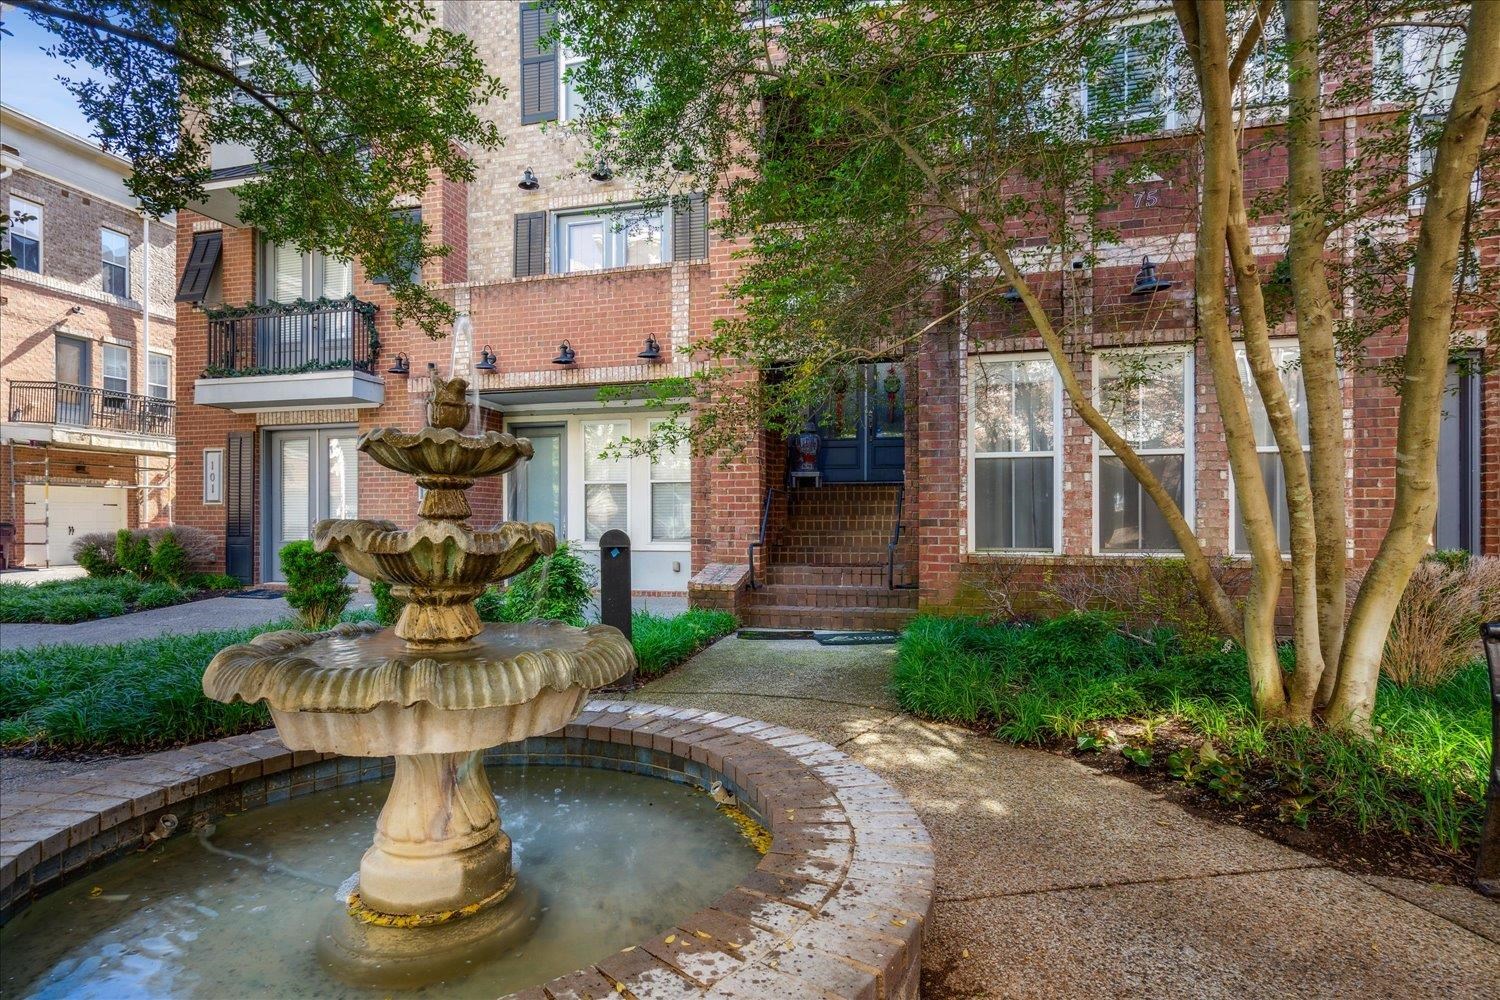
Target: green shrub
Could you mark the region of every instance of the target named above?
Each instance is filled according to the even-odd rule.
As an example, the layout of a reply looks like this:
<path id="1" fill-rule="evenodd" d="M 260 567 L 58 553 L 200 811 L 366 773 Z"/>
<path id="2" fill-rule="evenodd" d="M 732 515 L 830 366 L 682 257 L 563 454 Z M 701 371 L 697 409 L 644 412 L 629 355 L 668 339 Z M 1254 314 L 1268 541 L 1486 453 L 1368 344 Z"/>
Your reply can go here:
<path id="1" fill-rule="evenodd" d="M 122 570 L 141 580 L 149 579 L 151 575 L 151 541 L 142 533 L 132 532 L 126 529 L 121 529 L 116 533 L 115 561 Z"/>
<path id="2" fill-rule="evenodd" d="M 380 624 L 387 627 L 394 626 L 405 604 L 393 595 L 391 585 L 381 580 L 371 580 L 371 589 L 375 604 L 375 620 Z"/>
<path id="3" fill-rule="evenodd" d="M 167 582 L 175 587 L 180 587 L 188 575 L 189 567 L 188 555 L 174 533 L 169 530 L 156 540 L 150 556 L 150 564 L 152 575 L 158 580 Z"/>
<path id="4" fill-rule="evenodd" d="M 299 627 L 311 631 L 325 630 L 336 624 L 353 595 L 353 589 L 344 582 L 348 571 L 332 552 L 317 553 L 311 540 L 300 540 L 283 546 L 279 554 L 281 571 L 288 584 L 287 603 L 296 610 Z"/>
<path id="5" fill-rule="evenodd" d="M 638 663 L 637 672 L 643 679 L 658 676 L 691 656 L 717 639 L 737 628 L 738 622 L 731 612 L 702 609 L 691 609 L 679 615 L 667 617 L 654 615 L 647 612 L 635 612 L 632 616 L 632 642 Z"/>
<path id="6" fill-rule="evenodd" d="M 92 577 L 100 578 L 118 575 L 122 571 L 115 558 L 116 540 L 114 536 L 104 533 L 88 533 L 75 540 L 72 545 L 72 550 L 76 563 L 80 566 Z"/>
<path id="7" fill-rule="evenodd" d="M 562 543 L 551 556 L 541 558 L 510 580 L 503 592 L 491 587 L 474 602 L 482 621 L 519 622 L 540 619 L 558 620 L 577 626 L 585 625 L 584 612 L 592 598 L 593 569 L 572 551 L 567 543 Z"/>

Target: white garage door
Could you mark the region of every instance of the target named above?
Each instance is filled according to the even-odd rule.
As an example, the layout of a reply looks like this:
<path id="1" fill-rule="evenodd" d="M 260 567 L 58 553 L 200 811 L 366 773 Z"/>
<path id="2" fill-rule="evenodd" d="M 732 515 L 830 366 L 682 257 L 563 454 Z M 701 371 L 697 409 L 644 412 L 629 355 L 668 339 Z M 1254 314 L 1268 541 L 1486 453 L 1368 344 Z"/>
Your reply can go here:
<path id="1" fill-rule="evenodd" d="M 26 485 L 25 492 L 26 547 L 24 565 L 73 565 L 72 542 L 81 535 L 97 532 L 114 532 L 127 526 L 127 491 L 122 488 Z"/>

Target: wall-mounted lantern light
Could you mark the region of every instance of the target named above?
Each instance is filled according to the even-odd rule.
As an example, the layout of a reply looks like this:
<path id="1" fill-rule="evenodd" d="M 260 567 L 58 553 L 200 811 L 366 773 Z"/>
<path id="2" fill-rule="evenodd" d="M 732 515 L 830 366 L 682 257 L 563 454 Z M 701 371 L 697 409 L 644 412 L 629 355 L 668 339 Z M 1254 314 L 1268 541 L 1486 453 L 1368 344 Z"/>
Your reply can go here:
<path id="1" fill-rule="evenodd" d="M 1172 287 L 1172 282 L 1156 278 L 1156 266 L 1148 256 L 1144 256 L 1142 261 L 1142 265 L 1135 278 L 1135 282 L 1129 294 L 1135 296 L 1151 295 Z"/>
<path id="2" fill-rule="evenodd" d="M 1022 301 L 1022 297 L 1018 290 L 1012 284 L 1001 296 L 1006 302 L 1018 302 Z"/>
<path id="3" fill-rule="evenodd" d="M 405 376 L 410 376 L 410 367 L 409 356 L 405 353 L 398 353 L 395 357 L 393 364 L 387 371 L 391 374 Z"/>
<path id="4" fill-rule="evenodd" d="M 565 340 L 560 344 L 558 356 L 553 359 L 553 364 L 566 365 L 570 365 L 575 363 L 576 359 L 576 352 L 571 346 L 569 340 Z"/>
<path id="5" fill-rule="evenodd" d="M 605 182 L 613 179 L 614 175 L 613 171 L 607 161 L 600 159 L 596 163 L 589 175 L 590 179 L 599 182 Z"/>
<path id="6" fill-rule="evenodd" d="M 477 370 L 487 372 L 492 372 L 496 370 L 496 357 L 488 345 L 485 345 L 481 353 L 481 359 L 475 366 Z"/>
<path id="7" fill-rule="evenodd" d="M 638 358 L 650 361 L 660 360 L 661 356 L 661 348 L 657 340 L 652 336 L 648 336 L 645 341 L 644 349 L 637 356 Z"/>
<path id="8" fill-rule="evenodd" d="M 528 166 L 524 170 L 518 185 L 521 190 L 533 191 L 539 189 L 539 181 L 532 169 Z"/>

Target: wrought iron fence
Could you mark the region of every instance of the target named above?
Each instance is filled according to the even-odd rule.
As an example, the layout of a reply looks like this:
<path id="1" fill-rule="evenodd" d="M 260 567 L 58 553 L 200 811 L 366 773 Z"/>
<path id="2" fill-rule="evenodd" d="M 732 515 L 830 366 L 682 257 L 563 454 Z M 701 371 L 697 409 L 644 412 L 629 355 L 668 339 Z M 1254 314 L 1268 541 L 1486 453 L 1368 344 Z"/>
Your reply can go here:
<path id="1" fill-rule="evenodd" d="M 156 437 L 172 437 L 174 433 L 175 402 L 168 399 L 61 382 L 11 381 L 8 410 L 9 420 L 114 431 Z"/>
<path id="2" fill-rule="evenodd" d="M 368 372 L 372 371 L 378 349 L 367 314 L 371 307 L 351 299 L 333 303 L 292 307 L 270 307 L 241 315 L 213 317 L 208 322 L 208 354 L 204 377 L 231 377 L 239 375 L 289 373 L 347 368 Z"/>

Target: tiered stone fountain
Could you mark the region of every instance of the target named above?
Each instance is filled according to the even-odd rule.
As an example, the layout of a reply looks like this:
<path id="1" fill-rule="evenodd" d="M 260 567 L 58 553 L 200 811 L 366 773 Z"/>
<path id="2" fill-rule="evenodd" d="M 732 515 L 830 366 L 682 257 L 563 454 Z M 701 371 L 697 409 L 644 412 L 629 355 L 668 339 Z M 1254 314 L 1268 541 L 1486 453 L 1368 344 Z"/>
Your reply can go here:
<path id="1" fill-rule="evenodd" d="M 357 447 L 385 468 L 410 475 L 426 490 L 416 528 L 401 531 L 392 521 L 324 520 L 314 527 L 314 542 L 362 577 L 385 580 L 406 605 L 394 629 L 343 625 L 328 633 L 273 632 L 219 652 L 204 675 L 203 690 L 214 700 L 264 700 L 287 747 L 361 757 L 395 756 L 395 778 L 370 848 L 340 894 L 340 905 L 320 942 L 320 953 L 335 973 L 352 982 L 397 986 L 435 981 L 465 962 L 500 951 L 529 935 L 538 919 L 537 893 L 516 880 L 511 851 L 483 765 L 485 748 L 559 730 L 580 712 L 588 691 L 626 675 L 635 661 L 630 643 L 612 626 L 578 628 L 550 621 L 485 625 L 472 603 L 488 584 L 516 574 L 557 546 L 552 525 L 506 522 L 489 531 L 472 530 L 466 492 L 479 478 L 499 475 L 533 454 L 529 441 L 493 431 L 475 437 L 459 433 L 471 417 L 464 379 L 435 379 L 427 426 L 414 434 L 387 427 L 364 434 Z"/>

